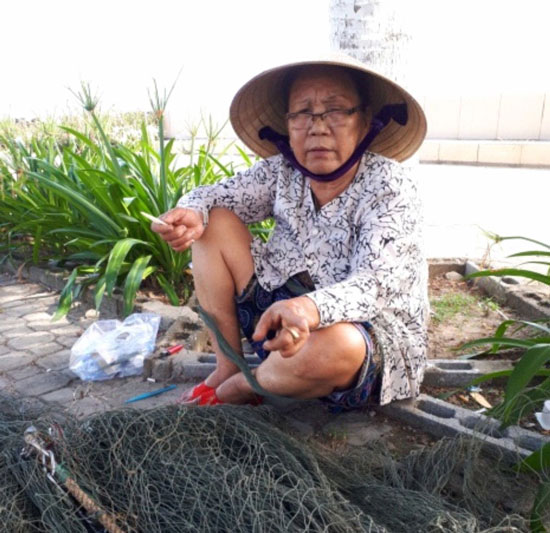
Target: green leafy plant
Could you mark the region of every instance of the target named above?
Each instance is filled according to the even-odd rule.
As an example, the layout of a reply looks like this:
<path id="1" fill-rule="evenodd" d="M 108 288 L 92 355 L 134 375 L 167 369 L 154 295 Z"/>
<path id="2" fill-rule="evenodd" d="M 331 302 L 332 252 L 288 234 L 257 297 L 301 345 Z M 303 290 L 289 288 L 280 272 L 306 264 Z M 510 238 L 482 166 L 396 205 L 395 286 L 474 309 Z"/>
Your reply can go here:
<path id="1" fill-rule="evenodd" d="M 515 347 L 525 351 L 513 370 L 491 373 L 477 379 L 471 384 L 476 384 L 497 378 L 506 378 L 503 401 L 486 413 L 500 420 L 503 427 L 519 423 L 521 419 L 530 414 L 537 408 L 542 406 L 544 401 L 550 397 L 550 318 L 543 318 L 535 321 L 517 320 L 505 320 L 498 327 L 493 337 L 477 339 L 462 346 L 463 350 L 481 346 L 490 346 L 490 352 L 494 353 L 504 348 Z M 519 465 L 520 469 L 535 471 L 540 475 L 541 482 L 531 514 L 531 531 L 538 533 L 546 531 L 543 521 L 550 507 L 550 444 L 546 444 L 539 450 L 531 454 Z M 495 243 L 513 239 L 525 241 L 541 247 L 517 253 L 510 257 L 536 258 L 538 260 L 525 262 L 521 266 L 532 264 L 544 267 L 550 274 L 550 246 L 537 240 L 519 236 L 502 237 L 494 236 Z M 469 275 L 469 279 L 491 276 L 519 276 L 550 286 L 550 276 L 528 268 L 485 269 Z M 527 338 L 517 338 L 514 334 L 527 329 L 530 334 Z"/>
<path id="2" fill-rule="evenodd" d="M 77 94 L 91 122 L 89 130 L 83 132 L 66 126 L 62 127 L 69 140 L 61 146 L 53 137 L 34 138 L 25 143 L 6 134 L 0 135 L 0 194 L 3 200 L 0 209 L 0 231 L 5 236 L 3 248 L 5 252 L 31 249 L 34 262 L 46 258 L 53 264 L 72 270 L 60 298 L 56 318 L 63 316 L 85 288 L 93 286 L 96 307 L 100 306 L 104 295 L 111 295 L 119 287 L 124 297 L 124 314 L 132 311 L 137 290 L 145 280 L 149 288 L 163 291 L 174 305 L 186 300 L 193 288 L 189 270 L 190 252 L 176 253 L 150 229 L 150 222 L 141 215 L 142 210 L 157 216 L 174 207 L 181 195 L 198 186 L 215 182 L 234 173 L 233 163 L 225 165 L 220 160 L 228 148 L 219 150 L 216 144 L 220 129 L 211 122 L 205 122 L 206 144 L 196 145 L 196 130 L 192 137 L 186 164 L 179 166 L 173 140 L 164 142 L 164 113 L 171 91 L 161 96 L 156 85 L 151 100 L 154 118 L 157 124 L 159 149 L 155 148 L 145 121 L 141 126 L 141 136 L 135 149 L 113 141 L 106 132 L 97 113 L 98 100 L 86 83 Z"/>

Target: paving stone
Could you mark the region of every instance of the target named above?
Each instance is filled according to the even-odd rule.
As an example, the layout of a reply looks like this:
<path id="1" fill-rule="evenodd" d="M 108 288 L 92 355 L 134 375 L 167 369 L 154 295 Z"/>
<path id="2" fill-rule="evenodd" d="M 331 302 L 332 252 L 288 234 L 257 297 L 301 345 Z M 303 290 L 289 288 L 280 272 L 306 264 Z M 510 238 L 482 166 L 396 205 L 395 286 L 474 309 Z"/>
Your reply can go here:
<path id="1" fill-rule="evenodd" d="M 67 376 L 63 374 L 54 372 L 48 373 L 43 372 L 39 378 L 33 376 L 16 382 L 14 386 L 17 391 L 28 396 L 37 396 L 66 387 L 70 383 L 71 379 Z"/>
<path id="2" fill-rule="evenodd" d="M 38 321 L 26 322 L 27 327 L 35 331 L 49 331 L 54 328 L 58 325 L 50 320 L 47 321 L 45 320 L 41 321 Z"/>
<path id="3" fill-rule="evenodd" d="M 24 319 L 28 322 L 26 323 L 36 322 L 51 321 L 53 315 L 43 311 L 39 311 L 37 312 L 28 314 L 24 316 Z"/>
<path id="4" fill-rule="evenodd" d="M 14 351 L 13 350 L 5 345 L 0 345 L 0 356 L 2 356 L 10 353 Z"/>
<path id="5" fill-rule="evenodd" d="M 42 368 L 46 370 L 57 370 L 66 369 L 69 367 L 70 357 L 70 351 L 65 349 L 61 349 L 61 350 L 43 357 L 37 359 L 36 364 Z"/>
<path id="6" fill-rule="evenodd" d="M 15 328 L 23 325 L 20 319 L 16 317 L 7 317 L 0 313 L 0 333 L 4 332 L 9 331 Z"/>
<path id="7" fill-rule="evenodd" d="M 79 336 L 57 336 L 56 338 L 56 342 L 63 346 L 67 348 L 72 348 L 72 347 L 79 338 Z"/>
<path id="8" fill-rule="evenodd" d="M 8 308 L 4 308 L 4 312 L 9 316 L 14 317 L 22 317 L 27 314 L 35 312 L 41 308 L 40 302 L 36 302 L 32 304 L 30 304 L 23 302 L 23 304 L 15 306 Z"/>
<path id="9" fill-rule="evenodd" d="M 24 335 L 13 337 L 7 342 L 8 346 L 17 349 L 24 349 L 33 347 L 38 345 L 43 344 L 54 341 L 55 337 L 56 336 L 49 332 L 36 332 L 26 328 L 29 331 L 24 333 Z"/>
<path id="10" fill-rule="evenodd" d="M 63 350 L 63 346 L 55 342 L 50 342 L 43 344 L 39 344 L 28 348 L 25 350 L 31 353 L 38 357 L 45 356 L 54 353 L 58 351 Z"/>
<path id="11" fill-rule="evenodd" d="M 71 387 L 65 387 L 60 389 L 40 395 L 41 399 L 48 403 L 53 402 L 60 403 L 66 406 L 70 403 L 76 400 L 75 394 L 75 390 Z"/>
<path id="12" fill-rule="evenodd" d="M 12 386 L 12 381 L 5 376 L 0 376 L 0 390 L 4 392 L 9 390 Z"/>
<path id="13" fill-rule="evenodd" d="M 50 332 L 58 336 L 69 336 L 73 337 L 82 335 L 83 328 L 78 325 L 70 324 L 60 327 L 56 327 L 50 330 Z"/>
<path id="14" fill-rule="evenodd" d="M 59 327 L 72 324 L 72 319 L 67 318 L 67 316 L 58 319 L 54 321 L 51 321 L 50 324 L 55 327 Z M 56 309 L 56 305 L 55 307 L 51 309 L 51 312 L 52 318 L 55 313 Z"/>
<path id="15" fill-rule="evenodd" d="M 19 292 L 12 290 L 15 288 L 19 289 L 19 286 L 12 286 L 8 288 L 3 287 L 2 291 L 2 295 L 0 295 L 0 306 L 7 309 L 8 308 L 19 305 L 24 302 L 26 298 L 32 294 L 32 291 L 26 290 Z"/>
<path id="16" fill-rule="evenodd" d="M 5 372 L 13 370 L 29 364 L 35 359 L 35 356 L 29 353 L 25 352 L 13 352 L 7 355 L 0 356 L 0 372 Z"/>
<path id="17" fill-rule="evenodd" d="M 14 338 L 18 339 L 23 336 L 29 334 L 34 333 L 34 332 L 19 321 L 17 326 L 2 332 L 3 337 L 10 339 Z"/>
<path id="18" fill-rule="evenodd" d="M 15 369 L 9 372 L 7 375 L 15 381 L 19 381 L 24 380 L 30 377 L 35 377 L 39 380 L 40 375 L 44 374 L 44 370 L 39 367 L 29 363 L 26 366 Z"/>

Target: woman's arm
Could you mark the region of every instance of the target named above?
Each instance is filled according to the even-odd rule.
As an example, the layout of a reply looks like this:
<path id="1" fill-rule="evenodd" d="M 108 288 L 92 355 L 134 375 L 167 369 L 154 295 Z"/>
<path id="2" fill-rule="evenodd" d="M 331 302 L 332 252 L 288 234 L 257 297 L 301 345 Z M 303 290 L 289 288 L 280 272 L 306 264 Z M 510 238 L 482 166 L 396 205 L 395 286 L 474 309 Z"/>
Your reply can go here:
<path id="1" fill-rule="evenodd" d="M 273 204 L 275 196 L 277 176 L 281 162 L 281 157 L 273 157 L 259 162 L 245 171 L 237 173 L 234 177 L 228 178 L 212 185 L 198 187 L 181 198 L 178 202 L 177 206 L 196 210 L 202 212 L 205 223 L 209 211 L 215 207 L 222 207 L 227 208 L 234 212 L 243 222 L 247 224 L 263 220 L 272 215 Z"/>

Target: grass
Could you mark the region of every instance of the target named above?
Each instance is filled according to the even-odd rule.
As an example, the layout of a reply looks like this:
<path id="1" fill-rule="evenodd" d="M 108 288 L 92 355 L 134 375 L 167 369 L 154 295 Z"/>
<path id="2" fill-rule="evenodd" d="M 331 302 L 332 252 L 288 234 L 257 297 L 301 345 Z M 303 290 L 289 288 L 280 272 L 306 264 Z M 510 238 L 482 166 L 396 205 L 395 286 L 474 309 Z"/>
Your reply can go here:
<path id="1" fill-rule="evenodd" d="M 471 315 L 473 310 L 478 303 L 479 299 L 472 295 L 461 293 L 448 293 L 430 301 L 432 312 L 432 319 L 438 322 L 444 322 L 451 319 L 460 313 L 463 314 Z"/>
<path id="2" fill-rule="evenodd" d="M 456 315 L 461 314 L 467 316 L 472 316 L 477 309 L 481 309 L 486 316 L 489 312 L 497 312 L 499 309 L 499 304 L 490 298 L 485 297 L 481 297 L 471 294 L 459 292 L 449 292 L 437 298 L 431 299 L 430 303 L 432 311 L 432 319 L 439 323 L 445 322 L 453 319 Z"/>

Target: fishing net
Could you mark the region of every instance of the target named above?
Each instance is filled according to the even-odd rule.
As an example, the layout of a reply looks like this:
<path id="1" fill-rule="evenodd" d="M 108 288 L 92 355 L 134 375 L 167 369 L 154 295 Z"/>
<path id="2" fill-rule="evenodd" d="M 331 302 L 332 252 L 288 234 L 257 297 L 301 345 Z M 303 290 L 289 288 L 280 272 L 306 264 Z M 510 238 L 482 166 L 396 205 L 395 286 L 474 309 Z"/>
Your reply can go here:
<path id="1" fill-rule="evenodd" d="M 101 413 L 82 420 L 41 413 L 6 400 L 0 401 L 0 523 L 6 532 L 108 532 L 98 521 L 101 513 L 87 513 L 63 485 L 49 479 L 35 453 L 20 453 L 25 446 L 23 434 L 31 422 L 38 429 L 46 445 L 80 489 L 124 531 L 131 532 L 341 532 L 511 532 L 528 530 L 527 515 L 536 491 L 536 478 L 517 473 L 499 458 L 485 454 L 478 443 L 461 439 L 441 440 L 431 447 L 398 456 L 379 443 L 342 455 L 291 436 L 284 417 L 268 407 L 193 407 L 171 406 L 142 411 L 128 409 Z"/>

